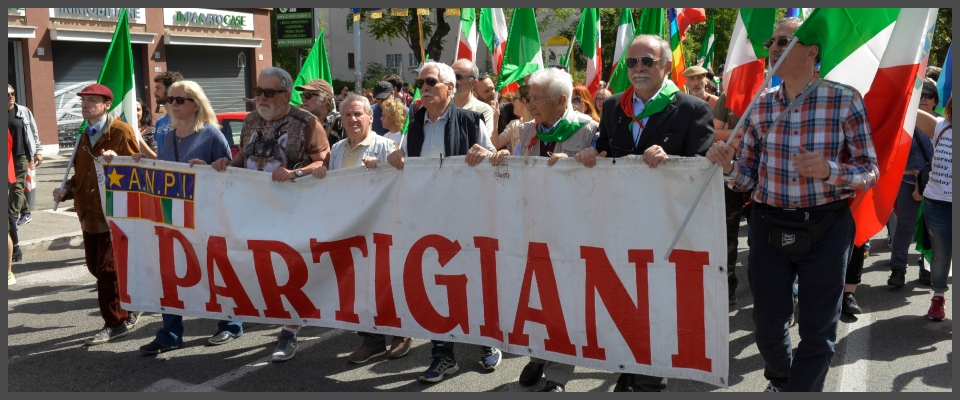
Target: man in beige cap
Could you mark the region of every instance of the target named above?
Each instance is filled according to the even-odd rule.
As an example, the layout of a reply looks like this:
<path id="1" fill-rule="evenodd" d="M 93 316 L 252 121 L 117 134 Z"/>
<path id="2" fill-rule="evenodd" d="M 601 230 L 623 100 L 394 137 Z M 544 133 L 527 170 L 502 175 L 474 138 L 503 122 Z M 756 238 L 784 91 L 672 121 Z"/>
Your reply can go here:
<path id="1" fill-rule="evenodd" d="M 695 65 L 686 69 L 682 74 L 686 79 L 687 77 L 685 85 L 687 94 L 708 102 L 712 110 L 716 104 L 719 97 L 707 93 L 705 89 L 707 82 L 707 70 L 700 66 Z"/>
<path id="2" fill-rule="evenodd" d="M 301 108 L 316 116 L 321 123 L 328 136 L 328 142 L 332 144 L 337 142 L 343 138 L 343 128 L 340 114 L 336 109 L 336 97 L 334 96 L 332 86 L 326 81 L 322 79 L 314 79 L 303 85 L 297 86 L 296 90 L 300 91 L 301 101 Z"/>

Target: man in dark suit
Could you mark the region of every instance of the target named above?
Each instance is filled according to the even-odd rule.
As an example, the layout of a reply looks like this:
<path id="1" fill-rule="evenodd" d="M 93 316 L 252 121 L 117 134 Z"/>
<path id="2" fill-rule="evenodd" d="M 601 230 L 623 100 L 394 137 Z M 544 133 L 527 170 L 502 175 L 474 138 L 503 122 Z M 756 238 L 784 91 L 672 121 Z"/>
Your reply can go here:
<path id="1" fill-rule="evenodd" d="M 595 165 L 597 156 L 615 158 L 630 155 L 642 155 L 644 161 L 652 168 L 670 155 L 688 157 L 704 155 L 715 137 L 711 111 L 707 103 L 694 97 L 681 93 L 674 83 L 666 79 L 672 59 L 669 43 L 652 35 L 641 35 L 634 38 L 628 49 L 627 59 L 632 89 L 609 97 L 604 100 L 596 148 L 587 148 L 578 153 L 575 158 L 589 168 Z"/>
<path id="2" fill-rule="evenodd" d="M 574 158 L 588 167 L 596 166 L 596 156 L 614 158 L 629 155 L 642 155 L 644 163 L 655 169 L 660 161 L 672 155 L 686 157 L 703 156 L 710 147 L 715 136 L 711 111 L 707 102 L 680 92 L 674 83 L 666 79 L 672 60 L 670 44 L 654 35 L 638 35 L 628 48 L 627 61 L 632 89 L 605 98 L 599 129 L 600 134 L 595 148 L 589 147 L 577 153 Z M 666 387 L 666 378 L 635 374 L 622 373 L 613 391 L 663 391 Z"/>

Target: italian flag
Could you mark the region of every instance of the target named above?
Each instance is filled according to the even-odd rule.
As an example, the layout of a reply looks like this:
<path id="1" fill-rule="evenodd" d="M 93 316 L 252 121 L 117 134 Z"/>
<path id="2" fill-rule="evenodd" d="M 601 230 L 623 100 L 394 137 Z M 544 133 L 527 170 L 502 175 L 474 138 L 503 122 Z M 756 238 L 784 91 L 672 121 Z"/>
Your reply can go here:
<path id="1" fill-rule="evenodd" d="M 762 88 L 765 75 L 765 65 L 768 52 L 763 46 L 763 42 L 772 37 L 776 16 L 776 8 L 740 8 L 731 38 L 723 74 L 723 83 L 726 95 L 726 107 L 732 110 L 734 114 L 742 117 L 746 109 L 756 92 Z"/>
<path id="2" fill-rule="evenodd" d="M 195 228 L 194 208 L 194 201 L 159 196 L 133 191 L 106 190 L 106 216 L 114 218 L 142 219 L 175 227 L 193 229 Z"/>
<path id="3" fill-rule="evenodd" d="M 493 53 L 493 63 L 494 73 L 500 75 L 504 56 L 508 34 L 508 29 L 502 8 L 482 8 L 480 18 L 480 32 L 484 42 L 487 47 Z M 516 82 L 505 87 L 504 92 L 516 92 L 520 86 Z"/>
<path id="4" fill-rule="evenodd" d="M 303 85 L 315 79 L 322 79 L 329 83 L 333 82 L 327 54 L 325 48 L 324 31 L 321 29 L 318 36 L 293 85 L 294 88 L 291 96 L 290 105 L 295 107 L 302 105 L 302 100 L 300 96 L 301 91 L 294 89 L 298 86 Z"/>
<path id="5" fill-rule="evenodd" d="M 497 90 L 500 90 L 512 83 L 521 82 L 523 78 L 539 70 L 544 69 L 542 52 L 539 33 L 534 8 L 516 8 L 513 14 L 500 72 L 500 77 Z"/>
<path id="6" fill-rule="evenodd" d="M 467 59 L 473 62 L 476 62 L 477 38 L 476 17 L 474 8 L 461 8 L 460 17 L 460 30 L 458 34 L 459 39 L 459 43 L 455 51 L 454 60 Z"/>
<path id="7" fill-rule="evenodd" d="M 608 85 L 612 93 L 618 93 L 623 91 L 630 87 L 630 83 L 627 69 L 625 63 L 626 54 L 629 46 L 635 35 L 634 30 L 634 23 L 632 15 L 632 9 L 624 7 L 621 11 L 620 21 L 618 27 L 612 67 Z"/>
<path id="8" fill-rule="evenodd" d="M 599 89 L 602 71 L 602 63 L 600 33 L 600 17 L 599 8 L 587 8 L 583 10 L 576 33 L 576 39 L 580 44 L 580 48 L 587 60 L 585 79 L 585 85 L 592 96 Z"/>
<path id="9" fill-rule="evenodd" d="M 691 25 L 707 20 L 706 19 L 705 8 L 676 8 L 677 20 L 680 36 L 680 41 L 685 40 L 685 35 Z"/>
<path id="10" fill-rule="evenodd" d="M 885 226 L 895 201 L 911 145 L 920 95 L 938 10 L 934 8 L 819 8 L 812 13 L 795 33 L 800 42 L 819 45 L 822 62 L 821 75 L 824 79 L 839 82 L 854 87 L 863 95 L 872 133 L 880 173 L 878 183 L 870 190 L 858 191 L 851 206 L 856 223 L 856 244 L 861 245 Z"/>
<path id="11" fill-rule="evenodd" d="M 97 82 L 109 88 L 115 96 L 108 114 L 132 126 L 139 143 L 140 133 L 138 128 L 136 95 L 134 89 L 134 61 L 131 43 L 127 9 L 125 7 L 120 14 L 120 17 Z M 85 121 L 81 126 L 78 134 L 82 134 L 87 126 Z"/>
<path id="12" fill-rule="evenodd" d="M 702 43 L 698 57 L 698 64 L 707 69 L 711 69 L 714 56 L 715 38 L 714 28 L 715 24 L 713 15 L 711 17 L 707 32 Z"/>

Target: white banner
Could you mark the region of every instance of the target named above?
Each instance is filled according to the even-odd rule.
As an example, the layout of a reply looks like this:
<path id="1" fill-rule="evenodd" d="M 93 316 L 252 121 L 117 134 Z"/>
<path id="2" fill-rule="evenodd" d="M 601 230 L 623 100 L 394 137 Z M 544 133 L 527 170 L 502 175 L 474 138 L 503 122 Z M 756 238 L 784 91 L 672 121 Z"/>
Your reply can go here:
<path id="1" fill-rule="evenodd" d="M 111 225 L 123 307 L 128 309 L 251 322 L 311 325 L 492 346 L 508 352 L 604 370 L 697 380 L 726 387 L 728 370 L 728 321 L 724 200 L 721 175 L 715 174 L 669 262 L 664 255 L 710 168 L 705 158 L 671 158 L 652 170 L 637 158 L 601 159 L 593 169 L 567 158 L 548 168 L 545 157 L 508 157 L 503 166 L 467 166 L 461 157 L 407 159 L 403 172 L 386 165 L 374 169 L 356 168 L 332 171 L 321 181 L 308 176 L 289 183 L 272 182 L 270 173 L 231 168 L 220 174 L 209 167 L 150 160 L 133 163 L 127 156 L 102 167 L 104 209 Z"/>

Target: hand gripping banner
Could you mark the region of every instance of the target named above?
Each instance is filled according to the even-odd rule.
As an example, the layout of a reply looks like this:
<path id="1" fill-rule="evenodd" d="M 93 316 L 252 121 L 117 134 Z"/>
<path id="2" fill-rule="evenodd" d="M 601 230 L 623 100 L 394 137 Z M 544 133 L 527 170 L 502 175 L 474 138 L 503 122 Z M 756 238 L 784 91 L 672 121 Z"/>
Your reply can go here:
<path id="1" fill-rule="evenodd" d="M 111 164 L 101 165 L 102 198 L 112 236 L 124 308 L 222 320 L 319 326 L 493 346 L 512 353 L 599 369 L 696 380 L 726 387 L 728 370 L 728 318 L 723 183 L 716 173 L 668 263 L 662 258 L 698 191 L 710 164 L 703 158 L 670 158 L 651 170 L 639 158 L 601 159 L 595 168 L 586 168 L 570 158 L 548 167 L 545 158 L 509 157 L 497 168 L 486 162 L 471 168 L 459 157 L 436 159 L 408 158 L 402 172 L 384 164 L 375 169 L 357 168 L 333 171 L 321 180 L 308 176 L 286 183 L 272 182 L 270 173 L 230 168 L 222 174 L 207 166 L 116 157 Z"/>

